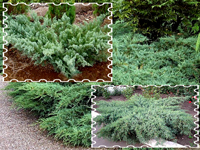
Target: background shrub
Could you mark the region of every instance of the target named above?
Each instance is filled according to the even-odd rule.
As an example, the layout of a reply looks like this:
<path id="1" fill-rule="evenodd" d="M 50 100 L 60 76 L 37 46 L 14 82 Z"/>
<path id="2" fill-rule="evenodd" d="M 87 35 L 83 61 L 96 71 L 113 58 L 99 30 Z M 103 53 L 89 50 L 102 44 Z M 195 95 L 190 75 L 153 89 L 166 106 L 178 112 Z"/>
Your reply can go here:
<path id="1" fill-rule="evenodd" d="M 193 97 L 198 94 L 193 90 L 197 89 L 197 86 L 193 86 L 187 87 L 180 86 L 174 87 L 164 86 L 160 88 L 159 88 L 162 94 L 173 94 L 177 96 L 187 96 L 188 98 L 188 100 L 193 101 L 193 102 L 197 100 Z"/>
<path id="2" fill-rule="evenodd" d="M 75 18 L 75 6 L 65 5 L 67 4 L 62 4 L 58 6 L 57 6 L 50 4 L 48 5 L 49 7 L 47 14 L 48 16 L 49 17 L 53 19 L 55 16 L 57 19 L 61 19 L 64 13 L 70 18 L 70 23 L 72 24 L 74 22 Z"/>
<path id="3" fill-rule="evenodd" d="M 97 89 L 96 90 L 94 93 L 95 96 L 102 96 L 103 94 L 104 88 L 102 87 L 97 86 L 93 88 Z"/>
<path id="4" fill-rule="evenodd" d="M 150 87 L 143 88 L 143 96 L 146 98 L 153 98 L 154 96 L 155 99 L 159 99 L 160 98 L 160 94 L 161 92 L 160 88 L 152 86 L 148 86 Z"/>
<path id="5" fill-rule="evenodd" d="M 27 13 L 29 9 L 29 6 L 27 6 L 23 4 L 18 4 L 17 6 L 13 6 L 9 4 L 5 4 L 4 6 L 8 9 L 7 14 L 12 15 L 16 15 L 20 14 Z M 8 2 L 13 4 L 17 4 L 18 3 L 23 2 L 28 4 L 30 2 L 27 0 L 22 1 L 20 0 L 9 0 Z"/>
<path id="6" fill-rule="evenodd" d="M 104 96 L 104 98 L 110 98 L 110 96 L 117 96 L 122 95 L 122 93 L 120 89 L 118 88 L 120 87 L 114 86 L 113 88 L 113 92 L 109 92 L 107 88 L 99 86 L 97 86 L 95 87 L 96 91 L 97 92 L 92 93 L 96 96 Z"/>
<path id="7" fill-rule="evenodd" d="M 136 142 L 140 142 L 142 143 L 155 138 L 160 138 L 170 140 L 175 140 L 176 135 L 180 134 L 191 135 L 191 131 L 195 126 L 193 117 L 185 112 L 180 107 L 180 103 L 186 101 L 188 97 L 170 97 L 162 99 L 156 100 L 153 98 L 149 99 L 144 97 L 141 95 L 134 95 L 129 100 L 124 102 L 120 101 L 114 101 L 110 102 L 102 101 L 97 102 L 98 108 L 96 110 L 102 114 L 94 119 L 98 125 L 105 125 L 101 129 L 96 136 L 110 139 L 114 141 L 119 141 L 123 140 L 130 144 L 134 144 Z"/>
<path id="8" fill-rule="evenodd" d="M 97 5 L 98 4 L 93 4 L 92 6 L 94 10 L 93 14 L 96 16 L 98 15 L 105 14 L 108 12 L 108 8 L 111 6 L 107 4 L 105 4 L 101 6 Z"/>
<path id="9" fill-rule="evenodd" d="M 190 35 L 194 33 L 196 33 L 200 31 L 200 22 L 199 18 L 200 14 L 200 6 L 199 8 L 200 3 L 196 0 L 193 1 L 189 0 L 145 0 L 141 1 L 135 0 L 122 0 L 115 3 L 114 4 L 114 14 L 115 18 L 116 16 L 123 20 L 132 26 L 135 32 L 138 29 L 144 34 L 148 36 L 149 39 L 155 40 L 159 37 L 174 32 L 179 32 L 177 28 L 180 28 L 186 32 Z"/>
<path id="10" fill-rule="evenodd" d="M 111 95 L 109 91 L 107 89 L 103 88 L 102 89 L 103 93 L 102 91 L 102 96 L 107 99 L 109 99 Z"/>
<path id="11" fill-rule="evenodd" d="M 112 89 L 114 89 L 114 91 L 113 93 L 110 93 L 114 96 L 118 96 L 122 94 L 122 91 L 116 86 Z"/>
<path id="12" fill-rule="evenodd" d="M 127 98 L 128 99 L 132 96 L 134 91 L 133 92 L 133 87 L 126 87 L 126 88 L 122 90 L 122 92 L 123 96 Z"/>

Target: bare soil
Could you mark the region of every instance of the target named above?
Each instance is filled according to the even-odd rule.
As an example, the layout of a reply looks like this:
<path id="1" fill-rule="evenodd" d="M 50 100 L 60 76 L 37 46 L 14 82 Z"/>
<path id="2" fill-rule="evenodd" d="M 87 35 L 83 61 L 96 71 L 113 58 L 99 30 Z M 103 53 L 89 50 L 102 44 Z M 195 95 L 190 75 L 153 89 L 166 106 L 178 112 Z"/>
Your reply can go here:
<path id="1" fill-rule="evenodd" d="M 190 138 L 188 135 L 177 135 L 176 139 L 178 144 L 180 144 L 186 146 L 197 147 L 197 145 L 193 142 L 197 140 L 194 136 L 196 134 L 194 130 L 191 130 L 191 134 Z M 198 107 L 192 103 L 189 103 L 189 101 L 185 101 L 185 102 L 181 104 L 181 109 L 183 109 L 189 114 L 193 117 L 197 114 L 194 110 L 194 109 Z M 125 97 L 122 95 L 118 96 L 112 96 L 108 99 L 104 98 L 103 96 L 99 96 L 94 99 L 94 102 L 97 102 L 101 100 L 108 101 L 108 102 L 115 101 L 127 101 L 126 97 Z M 133 95 L 138 94 L 143 95 L 143 91 L 139 88 L 135 90 L 134 91 Z M 160 94 L 160 97 L 163 98 L 175 96 L 176 95 L 170 94 Z M 101 144 L 100 145 L 102 144 L 101 140 L 103 139 L 95 137 L 94 140 L 97 141 L 98 139 L 98 143 L 94 146 Z M 112 144 L 114 143 L 109 143 L 113 141 L 110 141 L 105 140 L 102 142 L 106 142 L 103 144 L 108 145 Z M 139 143 L 133 146 L 140 147 L 141 145 L 141 143 Z M 123 145 L 121 146 L 126 146 L 122 141 L 120 142 L 119 141 L 118 146 L 120 143 Z M 93 105 L 93 108 L 98 108 L 98 105 Z M 101 129 L 98 127 L 97 127 L 97 130 Z M 93 133 L 97 133 L 97 131 L 93 131 L 95 132 Z M 100 113 L 97 111 L 96 111 L 96 112 Z M 115 145 L 117 145 L 118 144 L 114 144 Z"/>
<path id="2" fill-rule="evenodd" d="M 9 81 L 13 79 L 17 79 L 19 81 L 25 81 L 26 79 L 30 79 L 33 81 L 38 81 L 41 79 L 45 79 L 48 81 L 52 81 L 55 79 L 59 79 L 62 81 L 68 81 L 69 79 L 65 77 L 62 73 L 58 72 L 56 72 L 52 65 L 47 63 L 46 64 L 45 66 L 39 65 L 34 65 L 34 61 L 27 57 L 22 55 L 23 54 L 16 49 L 9 49 L 5 54 L 5 55 L 8 59 L 8 60 L 3 62 L 9 67 L 6 70 L 4 65 L 4 71 L 8 76 L 3 80 L 5 81 Z M 73 79 L 77 81 L 81 81 L 84 79 L 88 79 L 91 81 L 95 81 L 99 79 L 103 79 L 105 81 L 111 81 L 111 80 L 107 75 L 112 71 L 106 67 L 112 62 L 108 61 L 106 62 L 98 62 L 91 67 L 79 67 L 78 70 L 82 73 L 77 75 L 72 78 Z M 103 80 L 99 80 L 100 83 Z"/>

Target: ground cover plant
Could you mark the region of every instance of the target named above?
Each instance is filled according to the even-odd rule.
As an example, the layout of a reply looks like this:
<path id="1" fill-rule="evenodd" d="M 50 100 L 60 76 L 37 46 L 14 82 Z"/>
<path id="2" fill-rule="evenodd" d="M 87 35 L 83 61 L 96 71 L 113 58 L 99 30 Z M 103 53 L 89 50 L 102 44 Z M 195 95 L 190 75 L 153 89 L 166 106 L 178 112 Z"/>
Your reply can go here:
<path id="1" fill-rule="evenodd" d="M 180 104 L 185 101 L 187 101 L 188 97 L 169 97 L 161 99 L 151 98 L 145 98 L 144 96 L 135 94 L 129 100 L 125 101 L 109 101 L 111 102 L 103 101 L 98 101 L 97 103 L 98 107 L 96 109 L 101 115 L 94 119 L 98 125 L 103 125 L 103 127 L 98 131 L 97 136 L 109 139 L 113 141 L 125 141 L 129 144 L 139 143 L 138 142 L 142 143 L 146 142 L 151 139 L 156 139 L 160 138 L 170 140 L 175 140 L 176 135 L 180 134 L 191 135 L 191 130 L 195 127 L 194 120 L 191 115 L 186 113 L 185 110 L 180 108 Z"/>
<path id="2" fill-rule="evenodd" d="M 102 15 L 98 17 L 92 22 L 86 23 L 85 21 L 84 25 L 72 25 L 69 17 L 64 14 L 61 19 L 56 19 L 55 16 L 52 20 L 46 17 L 40 17 L 33 13 L 31 18 L 25 16 L 26 15 L 9 16 L 7 21 L 8 27 L 6 31 L 9 35 L 5 38 L 12 47 L 16 48 L 20 51 L 25 55 L 35 61 L 35 64 L 44 64 L 44 65 L 48 63 L 52 64 L 55 70 L 64 74 L 68 79 L 75 75 L 79 73 L 78 67 L 92 66 L 98 62 L 106 62 L 108 55 L 107 50 L 110 46 L 107 43 L 110 38 L 107 34 L 109 30 L 107 26 L 101 27 L 102 22 L 106 15 Z M 34 21 L 31 20 L 32 17 Z"/>
<path id="3" fill-rule="evenodd" d="M 196 45 L 196 51 L 198 52 L 200 49 L 200 33 L 199 33 Z"/>
<path id="4" fill-rule="evenodd" d="M 198 49 L 199 41 L 197 37 L 200 31 L 200 23 L 199 19 L 200 5 L 198 1 L 182 0 L 154 0 L 156 1 L 150 0 L 139 1 L 133 0 L 122 0 L 118 3 L 114 3 L 114 20 L 115 24 L 113 26 L 113 77 L 115 85 L 190 85 L 195 85 L 199 83 L 200 73 L 200 54 L 197 49 Z"/>
<path id="5" fill-rule="evenodd" d="M 113 26 L 113 70 L 114 84 L 117 85 L 152 85 L 150 84 L 157 85 L 194 85 L 200 83 L 200 53 L 195 51 L 195 47 L 197 39 L 197 35 L 186 37 L 179 35 L 164 36 L 153 42 L 149 42 L 149 39 L 145 36 L 139 33 L 135 33 L 130 31 L 131 27 L 127 26 L 125 22 L 118 22 Z M 121 73 L 124 72 L 124 74 Z"/>
<path id="6" fill-rule="evenodd" d="M 89 147 L 91 144 L 91 111 L 90 106 L 91 104 L 90 99 L 91 91 L 91 87 L 82 83 L 78 84 L 68 83 L 11 83 L 5 88 L 9 90 L 9 95 L 13 97 L 13 104 L 19 108 L 26 109 L 31 111 L 40 117 L 39 122 L 40 128 L 43 130 L 47 130 L 49 134 L 54 136 L 57 139 L 62 140 L 64 144 L 74 146 L 78 146 Z"/>

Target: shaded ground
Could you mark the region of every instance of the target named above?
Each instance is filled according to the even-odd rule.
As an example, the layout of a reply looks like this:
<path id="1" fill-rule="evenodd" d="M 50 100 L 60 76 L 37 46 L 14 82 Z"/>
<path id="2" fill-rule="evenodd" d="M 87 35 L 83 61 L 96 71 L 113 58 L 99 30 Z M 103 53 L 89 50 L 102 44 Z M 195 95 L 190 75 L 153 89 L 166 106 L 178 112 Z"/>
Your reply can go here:
<path id="1" fill-rule="evenodd" d="M 197 140 L 194 136 L 196 134 L 194 130 L 191 130 L 191 136 L 185 135 L 177 135 L 176 139 L 178 144 L 185 145 L 185 146 L 187 145 L 193 147 L 198 147 L 193 142 Z M 106 140 L 102 138 L 98 138 L 96 137 L 95 136 L 94 141 L 98 141 L 98 143 L 93 145 L 96 146 L 94 147 L 101 145 L 107 145 L 109 146 L 114 144 L 115 145 L 119 145 L 123 147 L 126 147 L 127 145 L 125 141 L 121 142 L 114 142 Z M 189 101 L 185 101 L 185 102 L 181 104 L 181 108 L 187 111 L 185 112 L 193 116 L 197 114 L 197 113 L 193 110 L 198 107 L 192 103 L 189 103 Z M 118 96 L 112 96 L 108 99 L 107 99 L 102 96 L 98 96 L 95 100 L 94 98 L 94 102 L 101 101 L 99 100 L 111 101 L 115 100 L 116 101 L 127 101 L 126 97 L 125 97 L 122 95 Z M 160 97 L 165 98 L 171 96 L 169 97 L 176 96 L 172 94 L 166 95 L 168 94 L 161 94 Z M 138 88 L 136 91 L 135 89 L 133 95 L 137 94 L 141 94 L 142 96 L 142 90 Z M 139 147 L 141 146 L 141 144 L 137 143 L 139 144 L 135 144 L 134 146 Z M 101 127 L 97 127 L 97 131 L 94 131 L 94 133 L 97 133 L 98 129 L 99 131 Z M 93 105 L 93 108 L 98 108 L 98 106 L 97 105 Z M 96 112 L 100 113 L 97 111 L 96 111 Z"/>
<path id="2" fill-rule="evenodd" d="M 19 81 L 25 81 L 26 79 L 30 79 L 34 81 L 39 81 L 40 79 L 44 79 L 48 81 L 52 81 L 55 79 L 59 79 L 62 81 L 67 81 L 69 80 L 65 75 L 59 72 L 56 72 L 52 65 L 50 64 L 46 64 L 45 66 L 39 65 L 34 65 L 34 62 L 30 59 L 25 56 L 22 56 L 20 52 L 16 49 L 9 49 L 9 50 L 5 55 L 8 59 L 9 60 L 3 62 L 9 67 L 6 70 L 4 66 L 4 71 L 8 76 L 3 80 L 5 81 L 9 81 L 13 79 L 17 79 Z M 98 62 L 91 67 L 79 67 L 78 69 L 81 73 L 71 78 L 69 78 L 78 81 L 82 81 L 83 79 L 87 79 L 91 81 L 95 81 L 97 80 L 99 82 L 106 81 L 110 82 L 112 80 L 108 76 L 109 73 L 111 73 L 111 69 L 108 69 L 108 65 L 112 63 L 109 61 L 106 62 Z M 88 22 L 93 20 L 95 17 L 93 14 L 93 10 L 90 8 L 84 6 L 84 7 L 77 6 L 78 10 L 76 14 L 76 16 L 74 24 L 78 25 L 79 23 L 83 24 L 85 20 L 86 21 Z M 34 5 L 36 6 L 33 6 L 31 11 L 35 11 L 38 15 L 44 16 L 48 10 L 48 6 Z M 109 24 L 110 24 L 110 20 L 106 18 L 103 23 L 102 25 Z M 109 76 L 112 77 L 112 75 Z M 103 79 L 99 80 L 97 79 Z M 72 81 L 69 82 L 73 82 L 73 80 Z"/>
<path id="3" fill-rule="evenodd" d="M 80 147 L 81 148 L 65 147 L 60 141 L 56 141 L 51 137 L 53 136 L 47 137 L 47 133 L 45 132 L 40 131 L 38 125 L 34 125 L 36 122 L 38 118 L 32 115 L 34 114 L 22 109 L 18 110 L 13 107 L 12 106 L 11 98 L 8 96 L 6 91 L 2 90 L 9 83 L 3 82 L 2 81 L 3 77 L 1 75 L 0 77 L 0 107 L 1 105 L 0 114 L 0 132 L 1 130 L 0 139 L 0 149 L 3 150 L 39 150 L 45 149 L 52 150 L 66 150 L 70 149 L 79 150 L 85 149 Z"/>

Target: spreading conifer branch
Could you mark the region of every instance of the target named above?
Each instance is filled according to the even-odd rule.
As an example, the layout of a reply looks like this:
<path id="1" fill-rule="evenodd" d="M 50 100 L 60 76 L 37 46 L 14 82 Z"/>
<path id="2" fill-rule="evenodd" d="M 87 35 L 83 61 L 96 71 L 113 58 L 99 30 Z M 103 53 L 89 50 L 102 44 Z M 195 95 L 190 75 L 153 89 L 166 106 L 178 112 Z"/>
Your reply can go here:
<path id="1" fill-rule="evenodd" d="M 127 101 L 115 101 L 109 102 L 103 101 L 97 102 L 98 108 L 96 110 L 102 114 L 95 119 L 98 125 L 104 125 L 97 134 L 99 138 L 100 137 L 111 139 L 114 141 L 126 141 L 130 144 L 134 144 L 136 142 L 140 142 L 142 143 L 152 139 L 160 138 L 169 140 L 173 140 L 177 134 L 181 134 L 190 135 L 192 130 L 195 126 L 193 117 L 180 108 L 181 103 L 188 99 L 185 97 L 171 97 L 157 100 L 153 98 L 149 99 L 144 97 L 140 95 L 134 95 Z"/>
<path id="2" fill-rule="evenodd" d="M 74 84 L 70 85 L 70 83 L 10 83 L 5 89 L 13 89 L 8 94 L 13 97 L 13 103 L 19 108 L 30 110 L 36 114 L 40 117 L 39 122 L 41 130 L 47 130 L 49 135 L 54 135 L 56 139 L 62 140 L 64 144 L 74 146 L 80 146 L 89 147 L 91 144 L 91 107 L 90 109 L 91 104 L 90 99 L 91 91 L 91 87 L 82 83 L 78 84 Z"/>
<path id="3" fill-rule="evenodd" d="M 35 14 L 32 14 L 33 23 L 29 18 L 24 15 L 13 16 L 9 16 L 7 21 L 8 27 L 5 31 L 9 34 L 6 38 L 9 44 L 11 44 L 20 51 L 21 51 L 30 58 L 35 61 L 35 64 L 44 64 L 44 62 L 48 62 L 52 64 L 55 70 L 64 73 L 67 77 L 71 77 L 80 72 L 76 69 L 80 66 L 91 66 L 98 61 L 107 61 L 108 53 L 106 52 L 109 47 L 108 43 L 109 37 L 102 29 L 100 25 L 103 21 L 105 15 L 101 15 L 92 22 L 87 23 L 86 21 L 84 25 L 77 26 L 70 23 L 70 18 L 64 14 L 61 19 L 56 20 L 55 16 L 52 20 L 46 17 L 44 18 Z M 41 25 L 41 19 L 43 22 Z"/>

